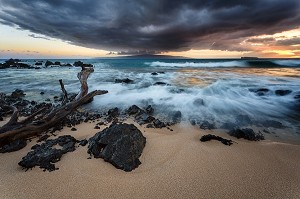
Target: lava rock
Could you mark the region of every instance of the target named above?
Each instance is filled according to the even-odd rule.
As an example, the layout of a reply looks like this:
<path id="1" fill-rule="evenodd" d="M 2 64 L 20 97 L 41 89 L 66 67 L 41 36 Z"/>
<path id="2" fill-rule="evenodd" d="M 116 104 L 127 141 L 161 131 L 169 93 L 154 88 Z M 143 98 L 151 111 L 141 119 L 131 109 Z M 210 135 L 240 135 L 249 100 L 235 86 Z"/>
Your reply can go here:
<path id="1" fill-rule="evenodd" d="M 205 135 L 200 138 L 200 141 L 203 142 L 209 141 L 211 140 L 215 140 L 219 141 L 225 145 L 228 145 L 229 146 L 233 144 L 233 141 L 231 140 L 225 139 L 219 136 L 214 135 L 210 134 L 206 135 Z"/>
<path id="2" fill-rule="evenodd" d="M 145 110 L 147 113 L 147 114 L 152 115 L 154 111 L 153 107 L 150 105 L 148 105 Z"/>
<path id="3" fill-rule="evenodd" d="M 293 92 L 290 90 L 277 90 L 276 89 L 275 94 L 279 96 L 284 96 L 289 94 Z"/>
<path id="4" fill-rule="evenodd" d="M 5 145 L 0 149 L 0 153 L 5 153 L 17 151 L 27 146 L 27 144 L 26 140 L 22 139 L 17 139 L 19 140 L 16 140 L 12 142 L 8 143 L 10 144 Z"/>
<path id="5" fill-rule="evenodd" d="M 152 75 L 158 75 L 158 73 L 157 72 L 153 72 L 153 73 L 150 74 Z"/>
<path id="6" fill-rule="evenodd" d="M 48 140 L 44 143 L 40 145 L 39 144 L 35 145 L 31 148 L 32 150 L 24 157 L 22 159 L 18 164 L 24 168 L 29 169 L 34 167 L 37 166 L 44 169 L 44 170 L 53 171 L 57 169 L 54 164 L 55 163 L 59 161 L 63 155 L 63 154 L 74 151 L 76 149 L 75 145 L 78 141 L 73 137 L 69 135 L 65 135 L 52 140 Z M 55 148 L 56 145 L 60 145 L 60 149 Z"/>
<path id="7" fill-rule="evenodd" d="M 22 97 L 26 95 L 23 90 L 17 89 L 16 90 L 12 92 L 11 97 L 14 98 L 18 98 Z"/>
<path id="8" fill-rule="evenodd" d="M 100 129 L 100 127 L 96 125 L 94 128 L 95 129 Z"/>
<path id="9" fill-rule="evenodd" d="M 141 163 L 139 159 L 145 146 L 146 142 L 146 138 L 142 134 L 140 130 L 132 124 L 127 124 L 113 124 L 106 128 L 102 131 L 97 133 L 96 135 L 89 139 L 88 153 L 92 155 L 96 158 L 103 158 L 104 160 L 109 162 L 117 168 L 126 171 L 131 171 L 139 166 Z"/>
<path id="10" fill-rule="evenodd" d="M 204 106 L 204 100 L 202 98 L 198 98 L 193 101 L 193 105 L 198 106 Z"/>
<path id="11" fill-rule="evenodd" d="M 176 111 L 172 113 L 171 114 L 171 119 L 173 124 L 180 123 L 181 122 L 182 114 L 180 111 Z"/>
<path id="12" fill-rule="evenodd" d="M 155 118 L 143 112 L 140 113 L 142 114 L 138 114 L 135 118 L 135 119 L 137 122 L 137 123 L 141 125 L 149 123 L 155 120 Z"/>
<path id="13" fill-rule="evenodd" d="M 271 127 L 281 129 L 285 128 L 287 126 L 285 126 L 280 122 L 273 120 L 268 120 L 264 121 L 260 121 L 259 123 L 265 127 L 267 128 Z"/>
<path id="14" fill-rule="evenodd" d="M 79 140 L 79 145 L 82 146 L 86 146 L 88 143 L 89 142 L 85 139 L 84 139 L 80 141 Z"/>
<path id="15" fill-rule="evenodd" d="M 265 94 L 268 93 L 270 90 L 266 88 L 261 88 L 259 89 L 250 89 L 248 90 L 255 93 L 259 96 L 267 95 Z"/>
<path id="16" fill-rule="evenodd" d="M 206 121 L 202 122 L 202 124 L 200 126 L 201 129 L 205 130 L 209 129 L 208 130 L 216 129 L 215 125 L 214 124 L 207 121 Z"/>
<path id="17" fill-rule="evenodd" d="M 130 84 L 134 82 L 134 81 L 128 78 L 124 78 L 126 79 L 115 79 L 115 83 L 123 83 Z"/>
<path id="18" fill-rule="evenodd" d="M 156 119 L 153 123 L 154 127 L 157 128 L 162 128 L 166 127 L 166 124 L 158 119 Z"/>
<path id="19" fill-rule="evenodd" d="M 54 65 L 54 63 L 48 60 L 45 62 L 45 66 L 47 67 L 53 65 Z"/>
<path id="20" fill-rule="evenodd" d="M 163 82 L 158 82 L 154 83 L 154 85 L 169 85 L 167 83 Z"/>
<path id="21" fill-rule="evenodd" d="M 259 133 L 256 133 L 252 130 L 254 129 L 247 128 L 243 128 L 245 129 L 235 129 L 228 132 L 229 135 L 235 137 L 239 139 L 242 138 L 252 141 L 256 141 L 263 140 L 265 139 L 263 133 L 262 135 L 259 131 Z"/>
<path id="22" fill-rule="evenodd" d="M 137 106 L 136 105 L 132 105 L 132 107 L 131 105 L 127 111 L 128 114 L 130 115 L 134 115 L 139 113 L 143 110 L 141 109 Z"/>
<path id="23" fill-rule="evenodd" d="M 108 112 L 108 116 L 112 117 L 113 118 L 120 116 L 119 115 L 119 110 L 116 106 L 115 108 L 109 109 Z"/>

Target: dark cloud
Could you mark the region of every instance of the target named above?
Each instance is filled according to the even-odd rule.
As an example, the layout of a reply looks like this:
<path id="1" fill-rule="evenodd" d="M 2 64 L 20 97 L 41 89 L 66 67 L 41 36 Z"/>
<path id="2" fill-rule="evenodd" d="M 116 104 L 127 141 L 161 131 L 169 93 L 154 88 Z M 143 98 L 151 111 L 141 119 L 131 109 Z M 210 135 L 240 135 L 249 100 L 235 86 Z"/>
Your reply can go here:
<path id="1" fill-rule="evenodd" d="M 49 38 L 42 36 L 38 36 L 34 34 L 30 34 L 27 36 L 34 38 L 42 39 L 49 40 L 51 40 Z"/>
<path id="2" fill-rule="evenodd" d="M 300 45 L 300 35 L 299 37 L 295 37 L 288 39 L 278 40 L 276 44 L 282 46 L 298 45 Z"/>
<path id="3" fill-rule="evenodd" d="M 76 45 L 102 49 L 119 52 L 144 52 L 179 51 L 192 49 L 245 50 L 238 45 L 242 40 L 248 37 L 263 34 L 271 34 L 298 27 L 300 23 L 300 0 L 251 0 L 247 1 L 235 0 L 191 0 L 187 1 L 177 0 L 133 0 L 129 1 L 113 0 L 108 1 L 102 0 L 33 0 L 29 1 L 23 0 L 0 0 L 0 23 L 11 25 L 16 25 L 23 29 L 29 30 L 36 34 L 41 34 L 51 38 L 58 38 Z"/>
<path id="4" fill-rule="evenodd" d="M 276 40 L 272 37 L 266 37 L 264 38 L 254 38 L 248 39 L 245 41 L 252 43 L 268 43 L 273 42 Z"/>

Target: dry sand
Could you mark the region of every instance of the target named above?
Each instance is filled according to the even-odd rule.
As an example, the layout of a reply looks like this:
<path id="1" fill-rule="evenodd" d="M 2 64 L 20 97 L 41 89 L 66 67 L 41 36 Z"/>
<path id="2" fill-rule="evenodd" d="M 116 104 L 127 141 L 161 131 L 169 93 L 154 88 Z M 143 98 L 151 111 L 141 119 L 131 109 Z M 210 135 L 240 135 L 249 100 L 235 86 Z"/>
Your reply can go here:
<path id="1" fill-rule="evenodd" d="M 125 172 L 114 167 L 101 159 L 88 159 L 87 147 L 80 147 L 75 151 L 64 155 L 61 161 L 55 164 L 60 169 L 53 172 L 44 172 L 38 168 L 24 172 L 17 164 L 25 154 L 26 155 L 32 145 L 36 143 L 35 140 L 25 148 L 17 152 L 0 154 L 0 177 L 0 198 L 90 198 L 300 198 L 300 145 L 294 145 L 269 141 L 251 142 L 244 140 L 236 140 L 221 132 L 221 136 L 229 138 L 238 142 L 229 147 L 215 141 L 201 143 L 198 139 L 203 135 L 214 131 L 204 131 L 188 125 L 179 125 L 174 127 L 172 132 L 166 129 L 148 129 L 140 128 L 147 140 L 146 146 L 140 159 L 142 163 L 138 168 L 131 172 Z M 100 130 L 93 129 L 94 124 L 81 124 L 76 127 L 79 131 L 73 132 L 67 127 L 58 135 L 69 134 L 79 139 L 90 137 Z"/>

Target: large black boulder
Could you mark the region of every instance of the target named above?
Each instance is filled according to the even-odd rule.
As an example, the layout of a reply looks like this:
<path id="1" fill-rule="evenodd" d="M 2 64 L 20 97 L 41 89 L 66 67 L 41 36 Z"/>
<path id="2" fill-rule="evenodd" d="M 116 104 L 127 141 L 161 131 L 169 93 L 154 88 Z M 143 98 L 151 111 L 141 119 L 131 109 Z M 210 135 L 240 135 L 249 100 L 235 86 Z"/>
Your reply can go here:
<path id="1" fill-rule="evenodd" d="M 131 171 L 136 168 L 141 164 L 139 158 L 141 155 L 146 143 L 146 139 L 143 135 L 139 129 L 132 124 L 118 124 L 114 123 L 109 127 L 104 129 L 103 131 L 99 132 L 89 139 L 88 153 L 92 155 L 96 158 L 103 158 L 104 160 L 109 162 L 117 168 L 126 171 Z"/>
<path id="2" fill-rule="evenodd" d="M 260 133 L 256 133 L 252 130 L 254 129 L 247 128 L 241 129 L 237 128 L 239 129 L 234 129 L 228 132 L 228 134 L 235 137 L 239 139 L 239 138 L 243 138 L 251 141 L 256 141 L 263 140 L 265 139 L 263 134 L 259 132 Z"/>
<path id="3" fill-rule="evenodd" d="M 52 140 L 48 140 L 44 143 L 40 145 L 38 144 L 34 145 L 31 149 L 33 149 L 24 157 L 22 159 L 18 164 L 23 167 L 27 169 L 34 168 L 32 167 L 38 166 L 44 169 L 44 170 L 53 171 L 57 169 L 54 164 L 54 163 L 58 162 L 65 153 L 74 151 L 76 149 L 75 144 L 80 141 L 78 141 L 73 137 L 69 135 L 65 135 Z M 54 147 L 58 144 L 59 148 Z"/>

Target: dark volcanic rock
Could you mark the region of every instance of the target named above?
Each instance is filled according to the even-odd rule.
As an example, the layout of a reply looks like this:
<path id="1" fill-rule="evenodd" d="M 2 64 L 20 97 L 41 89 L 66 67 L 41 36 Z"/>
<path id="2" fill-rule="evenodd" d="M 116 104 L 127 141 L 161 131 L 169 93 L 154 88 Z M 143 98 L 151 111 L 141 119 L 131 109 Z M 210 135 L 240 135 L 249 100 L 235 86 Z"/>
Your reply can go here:
<path id="1" fill-rule="evenodd" d="M 180 123 L 181 122 L 182 114 L 180 111 L 176 111 L 172 112 L 170 116 L 171 116 L 171 120 L 172 124 Z"/>
<path id="2" fill-rule="evenodd" d="M 255 133 L 252 129 L 248 128 L 243 128 L 245 129 L 235 129 L 228 132 L 228 134 L 235 137 L 239 139 L 239 138 L 243 138 L 251 141 L 256 141 L 263 140 L 265 139 L 263 134 L 259 133 Z"/>
<path id="3" fill-rule="evenodd" d="M 158 82 L 154 83 L 154 85 L 169 85 L 167 83 L 163 82 Z"/>
<path id="4" fill-rule="evenodd" d="M 152 115 L 154 111 L 153 107 L 150 105 L 148 105 L 145 110 L 146 110 L 147 114 L 148 114 Z"/>
<path id="5" fill-rule="evenodd" d="M 45 66 L 47 67 L 53 65 L 54 65 L 54 63 L 48 60 L 45 62 Z"/>
<path id="6" fill-rule="evenodd" d="M 279 96 L 284 96 L 289 94 L 293 92 L 290 90 L 277 90 L 276 89 L 275 94 Z"/>
<path id="7" fill-rule="evenodd" d="M 89 142 L 85 139 L 84 139 L 80 141 L 79 144 L 81 146 L 86 146 L 88 143 Z"/>
<path id="8" fill-rule="evenodd" d="M 155 120 L 155 118 L 143 112 L 140 114 L 138 114 L 135 118 L 138 124 L 142 125 L 145 124 L 149 123 Z"/>
<path id="9" fill-rule="evenodd" d="M 277 128 L 281 129 L 286 127 L 280 122 L 273 120 L 267 120 L 265 121 L 261 121 L 260 124 L 267 128 L 271 127 L 276 128 Z"/>
<path id="10" fill-rule="evenodd" d="M 207 121 L 206 121 L 202 122 L 202 124 L 200 126 L 200 128 L 205 130 L 208 129 L 209 130 L 216 129 L 215 125 L 214 124 Z"/>
<path id="11" fill-rule="evenodd" d="M 19 140 L 16 140 L 6 145 L 5 145 L 0 149 L 0 153 L 4 153 L 17 151 L 25 147 L 27 144 L 26 140 L 21 139 L 17 139 Z"/>
<path id="12" fill-rule="evenodd" d="M 146 143 L 146 139 L 138 129 L 132 124 L 112 124 L 111 126 L 96 134 L 96 135 L 89 139 L 88 153 L 92 155 L 96 158 L 103 158 L 104 160 L 109 162 L 117 168 L 126 171 L 131 171 L 139 166 L 141 163 L 138 158 L 140 157 L 144 147 Z"/>
<path id="13" fill-rule="evenodd" d="M 56 65 L 60 66 L 61 64 L 61 62 L 57 61 L 56 62 L 55 60 L 54 65 Z"/>
<path id="14" fill-rule="evenodd" d="M 128 78 L 124 78 L 126 79 L 115 79 L 115 83 L 123 83 L 130 84 L 134 82 L 134 81 Z"/>
<path id="15" fill-rule="evenodd" d="M 200 141 L 203 142 L 204 142 L 212 140 L 216 140 L 221 142 L 225 145 L 228 145 L 229 146 L 233 144 L 233 141 L 231 140 L 225 139 L 219 136 L 214 135 L 210 134 L 206 135 L 205 135 L 200 138 Z"/>
<path id="16" fill-rule="evenodd" d="M 158 75 L 158 73 L 157 72 L 153 72 L 153 73 L 150 74 L 152 75 Z"/>
<path id="17" fill-rule="evenodd" d="M 79 61 L 75 61 L 73 65 L 77 67 L 79 67 L 83 65 L 83 62 Z"/>
<path id="18" fill-rule="evenodd" d="M 157 128 L 161 128 L 166 127 L 166 124 L 158 119 L 156 119 L 153 123 L 154 127 Z"/>
<path id="19" fill-rule="evenodd" d="M 109 116 L 114 118 L 119 116 L 120 112 L 119 114 L 119 109 L 116 107 L 108 110 L 108 114 Z"/>
<path id="20" fill-rule="evenodd" d="M 40 145 L 38 144 L 33 146 L 31 151 L 24 157 L 22 159 L 18 164 L 23 167 L 28 169 L 32 168 L 36 166 L 40 166 L 39 167 L 49 171 L 53 171 L 56 170 L 54 163 L 58 162 L 61 158 L 63 154 L 74 151 L 76 149 L 75 145 L 78 141 L 73 137 L 69 135 L 64 135 L 66 136 L 61 136 L 56 139 L 50 140 L 48 140 L 44 143 Z M 60 148 L 55 148 L 56 144 L 60 146 Z"/>
<path id="21" fill-rule="evenodd" d="M 198 98 L 193 101 L 193 105 L 198 106 L 203 106 L 204 104 L 204 100 L 202 98 Z"/>
<path id="22" fill-rule="evenodd" d="M 17 89 L 16 90 L 12 92 L 11 97 L 14 98 L 18 98 L 22 97 L 26 95 L 23 90 Z"/>
<path id="23" fill-rule="evenodd" d="M 143 110 L 141 109 L 137 106 L 135 105 L 133 105 L 130 107 L 129 108 L 127 111 L 128 114 L 130 115 L 134 115 L 139 113 Z"/>
<path id="24" fill-rule="evenodd" d="M 93 65 L 91 64 L 86 64 L 81 61 L 75 61 L 73 65 L 77 67 L 93 67 Z"/>
<path id="25" fill-rule="evenodd" d="M 267 94 L 270 90 L 266 88 L 261 88 L 259 89 L 250 89 L 248 90 L 255 93 L 259 96 L 262 96 Z"/>

